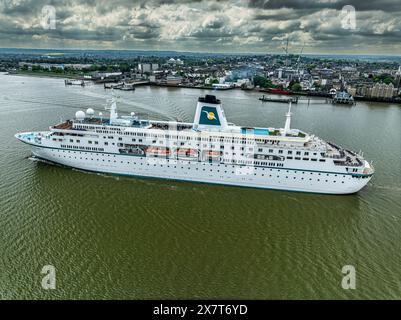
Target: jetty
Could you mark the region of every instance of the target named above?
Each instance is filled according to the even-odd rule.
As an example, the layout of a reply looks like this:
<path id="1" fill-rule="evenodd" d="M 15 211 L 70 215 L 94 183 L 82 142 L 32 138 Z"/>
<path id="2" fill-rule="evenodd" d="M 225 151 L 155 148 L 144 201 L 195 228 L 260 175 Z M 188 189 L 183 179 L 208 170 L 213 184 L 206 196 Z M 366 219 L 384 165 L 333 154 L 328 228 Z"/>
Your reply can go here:
<path id="1" fill-rule="evenodd" d="M 85 86 L 85 82 L 82 80 L 73 80 L 67 79 L 63 82 L 65 82 L 65 85 L 74 85 Z"/>
<path id="2" fill-rule="evenodd" d="M 268 97 L 264 95 L 260 98 L 258 99 L 262 101 L 263 102 L 271 102 L 286 103 L 288 104 L 290 102 L 296 104 L 298 103 L 298 97 L 290 98 L 274 98 Z"/>
<path id="3" fill-rule="evenodd" d="M 135 90 L 135 86 L 133 83 L 129 83 L 121 82 L 119 83 L 104 83 L 104 88 L 107 89 L 113 89 L 127 91 L 131 91 Z"/>

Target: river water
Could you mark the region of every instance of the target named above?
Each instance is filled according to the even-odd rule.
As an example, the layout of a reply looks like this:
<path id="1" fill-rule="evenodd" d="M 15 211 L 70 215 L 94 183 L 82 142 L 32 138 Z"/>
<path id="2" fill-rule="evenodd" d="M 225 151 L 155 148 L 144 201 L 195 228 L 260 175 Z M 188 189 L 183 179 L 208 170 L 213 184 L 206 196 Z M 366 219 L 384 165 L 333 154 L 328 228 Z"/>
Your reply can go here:
<path id="1" fill-rule="evenodd" d="M 0 80 L 0 192 L 0 298 L 5 299 L 124 299 L 171 298 L 324 299 L 401 298 L 401 106 L 360 102 L 355 107 L 330 105 L 321 100 L 300 103 L 293 107 L 293 126 L 356 151 L 362 150 L 366 158 L 373 161 L 376 173 L 370 183 L 357 194 L 345 196 L 320 195 L 104 175 L 84 172 L 42 162 L 31 158 L 28 146 L 17 141 L 13 134 L 22 131 L 46 130 L 48 126 L 72 117 L 77 110 L 91 107 L 102 113 L 110 92 L 96 85 L 66 87 L 62 79 L 40 78 L 2 75 Z M 204 90 L 144 87 L 132 92 L 119 92 L 119 110 L 123 115 L 133 111 L 150 118 L 192 121 L 198 96 L 210 93 Z M 222 101 L 229 121 L 244 126 L 283 126 L 287 105 L 259 102 L 259 93 L 233 90 L 214 92 Z M 52 264 L 56 269 L 56 290 L 43 290 L 41 268 Z M 356 271 L 356 290 L 346 290 L 341 287 L 344 265 L 353 265 Z"/>

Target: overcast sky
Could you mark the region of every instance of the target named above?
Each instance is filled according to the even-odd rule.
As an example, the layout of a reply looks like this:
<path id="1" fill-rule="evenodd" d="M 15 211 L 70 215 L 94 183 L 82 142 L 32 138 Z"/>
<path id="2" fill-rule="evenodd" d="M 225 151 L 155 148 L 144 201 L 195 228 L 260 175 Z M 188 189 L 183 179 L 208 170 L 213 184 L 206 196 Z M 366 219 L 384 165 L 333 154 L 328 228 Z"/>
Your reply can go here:
<path id="1" fill-rule="evenodd" d="M 401 0 L 348 0 L 249 0 L 215 1 L 154 0 L 148 1 L 124 0 L 0 0 L 0 47 L 53 48 L 128 49 L 222 52 L 283 52 L 282 46 L 288 36 L 290 40 L 290 52 L 298 53 L 305 42 L 304 53 L 342 53 L 401 54 Z M 46 29 L 42 27 L 42 8 L 48 4 L 56 9 L 56 29 Z M 342 12 L 344 5 L 354 5 L 356 18 L 355 29 Z"/>

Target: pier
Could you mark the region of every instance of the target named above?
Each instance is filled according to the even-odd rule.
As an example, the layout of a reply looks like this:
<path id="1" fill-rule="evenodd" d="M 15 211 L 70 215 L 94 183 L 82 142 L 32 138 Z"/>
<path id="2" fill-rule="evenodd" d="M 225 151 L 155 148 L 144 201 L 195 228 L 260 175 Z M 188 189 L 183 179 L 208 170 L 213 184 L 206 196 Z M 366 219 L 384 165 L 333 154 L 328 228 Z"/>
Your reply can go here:
<path id="1" fill-rule="evenodd" d="M 64 80 L 65 85 L 74 85 L 85 86 L 85 82 L 82 80 L 73 80 L 68 79 Z"/>
<path id="2" fill-rule="evenodd" d="M 135 89 L 135 85 L 132 83 L 127 83 L 123 82 L 121 83 L 116 83 L 118 84 L 112 83 L 104 83 L 104 89 L 113 89 L 125 91 L 134 91 Z"/>
<path id="3" fill-rule="evenodd" d="M 261 100 L 263 102 L 271 102 L 288 103 L 290 102 L 296 104 L 298 103 L 298 97 L 292 98 L 273 98 L 267 97 L 264 95 L 258 100 Z"/>

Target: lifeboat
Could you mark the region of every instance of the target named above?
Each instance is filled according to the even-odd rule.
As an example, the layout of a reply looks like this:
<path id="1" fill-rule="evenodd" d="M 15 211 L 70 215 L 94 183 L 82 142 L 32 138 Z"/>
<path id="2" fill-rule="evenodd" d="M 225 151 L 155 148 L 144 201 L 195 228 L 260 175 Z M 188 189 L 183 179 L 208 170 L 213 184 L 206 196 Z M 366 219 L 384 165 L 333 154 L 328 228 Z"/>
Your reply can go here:
<path id="1" fill-rule="evenodd" d="M 198 150 L 194 149 L 186 148 L 181 148 L 176 151 L 177 156 L 179 159 L 192 160 L 196 160 L 198 157 Z"/>
<path id="2" fill-rule="evenodd" d="M 146 153 L 148 156 L 161 157 L 166 157 L 170 155 L 170 149 L 165 147 L 153 147 L 153 146 L 147 148 Z"/>

